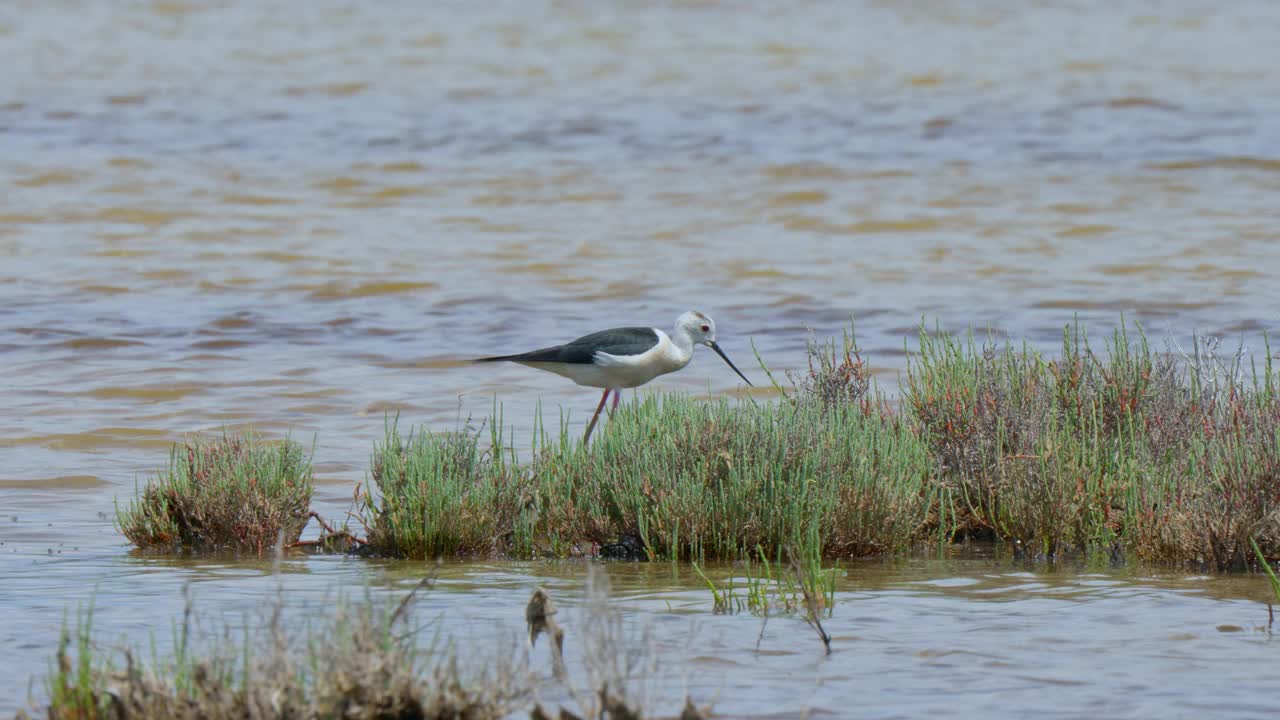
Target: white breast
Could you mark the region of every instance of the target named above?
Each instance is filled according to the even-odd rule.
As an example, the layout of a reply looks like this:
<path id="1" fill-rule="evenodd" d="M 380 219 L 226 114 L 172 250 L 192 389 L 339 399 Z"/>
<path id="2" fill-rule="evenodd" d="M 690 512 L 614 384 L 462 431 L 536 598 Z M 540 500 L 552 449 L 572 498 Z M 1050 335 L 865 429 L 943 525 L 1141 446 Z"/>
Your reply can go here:
<path id="1" fill-rule="evenodd" d="M 642 385 L 659 376 L 681 369 L 687 365 L 691 356 L 681 353 L 664 331 L 654 328 L 659 340 L 650 350 L 638 355 L 613 355 L 598 351 L 594 356 L 595 361 L 594 366 L 599 369 L 603 382 L 599 384 L 593 383 L 579 383 L 593 385 L 597 387 L 630 388 Z"/>

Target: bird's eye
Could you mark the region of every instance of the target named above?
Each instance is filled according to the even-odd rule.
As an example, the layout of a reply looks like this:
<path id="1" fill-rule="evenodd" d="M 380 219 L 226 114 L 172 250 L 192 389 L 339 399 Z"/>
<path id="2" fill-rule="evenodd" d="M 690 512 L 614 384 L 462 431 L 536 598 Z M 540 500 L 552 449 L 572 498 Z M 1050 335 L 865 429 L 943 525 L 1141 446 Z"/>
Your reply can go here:
<path id="1" fill-rule="evenodd" d="M 709 325 L 705 325 L 705 324 L 701 326 L 700 330 L 705 333 L 710 331 Z"/>

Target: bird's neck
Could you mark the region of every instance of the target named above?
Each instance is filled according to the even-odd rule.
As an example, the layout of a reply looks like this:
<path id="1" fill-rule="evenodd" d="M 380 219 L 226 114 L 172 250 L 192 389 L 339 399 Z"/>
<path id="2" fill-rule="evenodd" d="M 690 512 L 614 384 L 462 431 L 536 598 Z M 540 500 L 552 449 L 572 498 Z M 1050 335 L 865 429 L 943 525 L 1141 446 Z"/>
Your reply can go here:
<path id="1" fill-rule="evenodd" d="M 689 333 L 678 327 L 669 335 L 675 359 L 683 365 L 688 363 L 692 356 L 694 343 Z"/>

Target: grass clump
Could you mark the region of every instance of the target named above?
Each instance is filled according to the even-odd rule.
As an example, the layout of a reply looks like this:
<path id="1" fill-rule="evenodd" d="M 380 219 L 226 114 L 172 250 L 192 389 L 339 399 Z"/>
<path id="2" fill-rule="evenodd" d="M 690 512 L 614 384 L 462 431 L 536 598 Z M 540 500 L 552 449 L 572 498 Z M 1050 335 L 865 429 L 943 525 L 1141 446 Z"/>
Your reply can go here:
<path id="1" fill-rule="evenodd" d="M 996 537 L 1012 540 L 1040 554 L 1053 555 L 1064 549 L 1086 545 L 1107 546 L 1116 538 L 1118 497 L 1136 480 L 1131 475 L 1133 454 L 1121 448 L 1132 429 L 1128 396 L 1112 387 L 1113 382 L 1130 382 L 1130 373 L 1109 372 L 1074 334 L 1065 335 L 1062 358 L 1050 362 L 1026 346 L 976 346 L 971 336 L 966 340 L 921 332 L 919 354 L 908 366 L 904 405 L 931 446 L 936 460 L 936 479 L 953 510 L 950 532 L 960 536 Z M 1113 367 L 1128 368 L 1128 345 L 1119 343 Z"/>
<path id="2" fill-rule="evenodd" d="M 771 554 L 787 545 L 807 546 L 827 556 L 858 556 L 897 550 L 909 544 L 928 516 L 930 501 L 927 493 L 931 456 L 913 433 L 895 418 L 865 413 L 857 407 L 841 404 L 828 406 L 803 398 L 789 404 L 758 405 L 699 402 L 684 396 L 648 397 L 618 413 L 590 451 L 543 458 L 535 467 L 547 496 L 568 499 L 560 508 L 565 526 L 584 530 L 588 540 L 602 544 L 620 536 L 638 538 L 650 559 L 733 559 L 746 548 L 764 547 Z"/>
<path id="3" fill-rule="evenodd" d="M 810 345 L 810 375 L 798 380 L 784 403 L 702 403 L 685 396 L 648 397 L 618 414 L 588 453 L 581 450 L 572 463 L 543 463 L 543 473 L 554 482 L 573 489 L 570 525 L 587 529 L 593 542 L 605 543 L 612 537 L 637 537 L 649 558 L 706 560 L 748 558 L 752 549 L 777 557 L 787 547 L 805 555 L 856 557 L 898 551 L 914 541 L 929 517 L 933 503 L 929 483 L 932 460 L 928 448 L 901 418 L 878 410 L 883 404 L 849 338 L 842 347 Z"/>
<path id="4" fill-rule="evenodd" d="M 313 482 L 310 458 L 299 444 L 291 440 L 269 444 L 251 433 L 209 439 L 193 438 L 173 446 L 168 463 L 123 510 L 117 507 L 116 525 L 129 540 L 139 547 L 200 551 L 229 550 L 262 554 L 282 537 L 286 544 L 297 540 L 307 522 Z"/>
<path id="5" fill-rule="evenodd" d="M 491 433 L 491 446 L 484 451 L 479 447 L 483 429 L 467 427 L 439 436 L 423 430 L 411 430 L 407 437 L 401 435 L 394 421 L 386 426 L 385 440 L 375 446 L 371 466 L 372 491 L 359 495 L 361 516 L 368 530 L 368 548 L 382 555 L 422 558 L 528 551 L 531 541 L 528 515 L 533 499 L 531 482 L 526 472 L 503 461 L 503 439 L 498 431 Z"/>
<path id="6" fill-rule="evenodd" d="M 935 481 L 955 514 L 948 532 L 960 537 L 992 537 L 1013 541 L 1033 555 L 1053 556 L 1069 550 L 1131 551 L 1144 559 L 1229 569 L 1249 566 L 1248 537 L 1255 536 L 1271 553 L 1280 548 L 1280 403 L 1269 358 L 1264 368 L 1246 370 L 1238 359 L 1228 364 L 1199 352 L 1194 358 L 1175 352 L 1155 353 L 1141 334 L 1132 339 L 1123 326 L 1107 340 L 1104 358 L 1095 353 L 1079 325 L 1065 329 L 1060 358 L 1047 359 L 1026 347 L 986 345 L 922 331 L 919 355 L 909 364 L 903 405 L 932 449 L 936 464 Z"/>
<path id="7" fill-rule="evenodd" d="M 362 498 L 370 548 L 377 553 L 418 558 L 470 552 L 561 555 L 590 553 L 594 547 L 623 544 L 647 559 L 732 559 L 757 546 L 773 552 L 791 544 L 831 556 L 857 556 L 898 550 L 911 542 L 930 514 L 929 473 L 933 462 L 927 446 L 898 418 L 846 403 L 829 403 L 800 392 L 790 403 L 761 405 L 701 402 L 682 395 L 650 396 L 619 409 L 589 448 L 570 440 L 564 427 L 557 438 L 537 431 L 532 459 L 521 464 L 499 431 L 490 431 L 490 447 L 481 449 L 481 430 L 470 428 L 439 436 L 417 431 L 403 438 L 392 424 L 373 455 L 372 490 Z"/>

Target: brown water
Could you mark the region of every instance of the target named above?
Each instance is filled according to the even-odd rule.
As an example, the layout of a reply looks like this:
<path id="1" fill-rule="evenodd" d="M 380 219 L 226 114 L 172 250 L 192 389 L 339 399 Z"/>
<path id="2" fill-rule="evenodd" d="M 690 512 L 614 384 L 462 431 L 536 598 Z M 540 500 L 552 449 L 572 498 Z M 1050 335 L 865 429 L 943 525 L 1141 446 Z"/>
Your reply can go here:
<path id="1" fill-rule="evenodd" d="M 216 578 L 218 602 L 254 597 L 255 568 L 182 568 L 128 556 L 108 517 L 183 433 L 240 425 L 316 439 L 320 510 L 340 515 L 388 412 L 439 429 L 503 403 L 507 423 L 527 434 L 538 401 L 552 423 L 563 406 L 580 425 L 593 393 L 528 369 L 466 366 L 468 356 L 541 347 L 610 324 L 668 323 L 689 307 L 713 314 L 729 355 L 747 367 L 752 339 L 774 367 L 798 366 L 807 329 L 833 335 L 853 316 L 868 356 L 890 380 L 918 320 L 993 329 L 1049 348 L 1077 313 L 1101 335 L 1125 312 L 1159 338 L 1198 331 L 1257 339 L 1277 324 L 1280 218 L 1280 10 L 1268 2 L 1142 4 L 910 2 L 857 3 L 573 2 L 307 4 L 229 0 L 213 3 L 11 3 L 0 11 L 0 408 L 0 712 L 9 710 L 47 653 L 63 611 L 97 588 L 108 630 L 167 624 L 185 576 Z M 1205 628 L 1258 616 L 1257 608 L 1208 597 L 1260 598 L 1253 581 L 1193 580 L 1188 588 L 1130 578 L 1062 600 L 1031 577 L 1013 576 L 1033 608 L 991 640 L 986 624 L 1008 609 L 974 589 L 948 590 L 897 575 L 880 601 L 857 595 L 834 620 L 859 649 L 801 669 L 843 679 L 813 692 L 813 706 L 841 715 L 852 698 L 885 716 L 941 707 L 1001 707 L 997 688 L 1051 708 L 1084 696 L 1134 703 L 1131 714 L 1190 713 L 1203 693 L 1227 692 L 1242 709 L 1277 689 L 1236 675 L 1275 648 L 1250 633 L 1222 634 Z M 395 577 L 375 564 L 300 559 L 291 580 L 310 590 Z M 708 353 L 656 386 L 727 393 L 736 378 Z M 733 618 L 703 617 L 705 598 L 681 594 L 683 608 L 724 633 L 727 656 L 754 642 L 756 627 Z M 1017 647 L 1013 670 L 988 656 L 918 659 L 913 642 L 967 649 L 977 637 L 993 658 Z M 1105 649 L 1119 668 L 1180 666 L 1187 678 L 1094 673 Z M 524 587 L 544 568 L 504 567 L 475 581 Z M 759 694 L 725 693 L 757 709 L 794 689 L 761 681 Z M 662 627 L 684 624 L 641 602 Z M 1054 576 L 1071 587 L 1092 587 L 1090 577 Z M 1088 677 L 1087 691 L 1058 680 Z"/>

